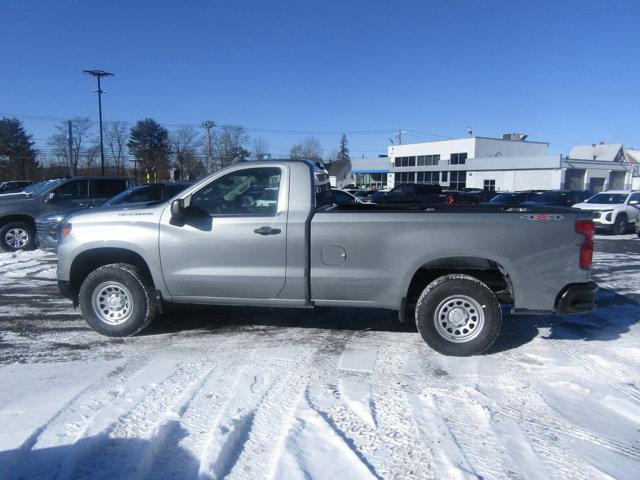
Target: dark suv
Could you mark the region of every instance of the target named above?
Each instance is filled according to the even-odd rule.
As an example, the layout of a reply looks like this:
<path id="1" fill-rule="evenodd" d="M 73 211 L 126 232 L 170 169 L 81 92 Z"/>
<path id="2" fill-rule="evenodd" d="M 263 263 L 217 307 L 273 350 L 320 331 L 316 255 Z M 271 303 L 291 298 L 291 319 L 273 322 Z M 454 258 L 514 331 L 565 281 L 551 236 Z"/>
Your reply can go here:
<path id="1" fill-rule="evenodd" d="M 60 212 L 77 209 L 79 207 L 91 207 L 102 204 L 107 199 L 138 184 L 136 180 L 117 177 L 75 177 L 46 181 L 22 192 L 0 196 L 0 249 L 7 251 L 13 251 L 34 248 L 36 241 L 36 231 L 35 220 L 38 216 L 51 212 Z"/>
<path id="2" fill-rule="evenodd" d="M 178 194 L 194 183 L 192 180 L 176 182 L 141 185 L 122 192 L 100 205 L 100 209 L 115 207 L 124 207 L 135 208 L 147 206 L 159 202 L 166 201 Z M 73 213 L 85 209 L 80 207 L 76 209 L 43 214 L 36 219 L 37 233 L 37 243 L 39 248 L 45 250 L 56 251 L 59 240 L 59 235 L 66 219 Z"/>
<path id="3" fill-rule="evenodd" d="M 539 194 L 530 200 L 521 203 L 524 205 L 534 205 L 557 206 L 562 206 L 569 207 L 577 203 L 581 203 L 595 194 L 595 192 L 591 191 L 567 190 L 550 190 Z"/>
<path id="4" fill-rule="evenodd" d="M 440 185 L 431 184 L 409 183 L 404 183 L 396 186 L 388 192 L 376 192 L 372 197 L 372 203 L 409 203 L 436 204 L 447 203 L 447 198 L 451 196 L 444 194 Z"/>

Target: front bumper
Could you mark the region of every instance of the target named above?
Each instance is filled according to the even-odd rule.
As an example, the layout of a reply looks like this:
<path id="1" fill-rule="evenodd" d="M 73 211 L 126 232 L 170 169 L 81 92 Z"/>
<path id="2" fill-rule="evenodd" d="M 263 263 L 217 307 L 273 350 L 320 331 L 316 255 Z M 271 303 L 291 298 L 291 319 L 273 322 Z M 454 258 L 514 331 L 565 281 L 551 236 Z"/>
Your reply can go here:
<path id="1" fill-rule="evenodd" d="M 598 287 L 595 282 L 586 282 L 584 283 L 576 283 L 567 285 L 560 293 L 557 298 L 555 312 L 560 315 L 586 313 L 591 311 L 596 308 L 595 298 Z"/>

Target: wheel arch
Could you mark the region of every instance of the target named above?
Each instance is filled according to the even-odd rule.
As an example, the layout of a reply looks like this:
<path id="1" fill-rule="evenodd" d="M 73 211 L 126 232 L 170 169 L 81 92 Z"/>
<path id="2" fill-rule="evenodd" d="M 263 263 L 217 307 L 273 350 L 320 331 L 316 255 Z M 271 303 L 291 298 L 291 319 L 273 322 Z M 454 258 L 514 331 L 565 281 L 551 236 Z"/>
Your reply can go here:
<path id="1" fill-rule="evenodd" d="M 150 282 L 155 285 L 152 273 L 146 261 L 139 253 L 125 248 L 113 247 L 100 247 L 83 251 L 74 258 L 70 268 L 69 283 L 70 293 L 75 306 L 78 304 L 78 296 L 82 283 L 91 272 L 100 267 L 105 265 L 117 263 L 126 263 L 138 267 L 147 277 Z"/>
<path id="2" fill-rule="evenodd" d="M 35 234 L 35 218 L 27 214 L 10 214 L 8 215 L 4 215 L 0 217 L 0 228 L 11 222 L 19 221 L 27 223 L 33 228 Z"/>
<path id="3" fill-rule="evenodd" d="M 513 303 L 515 295 L 512 278 L 509 274 L 510 270 L 501 262 L 486 256 L 446 256 L 436 259 L 432 259 L 418 265 L 414 268 L 403 289 L 404 295 L 403 303 L 414 304 L 426 286 L 438 278 L 450 274 L 465 274 L 475 278 L 486 284 L 498 298 L 501 303 Z"/>

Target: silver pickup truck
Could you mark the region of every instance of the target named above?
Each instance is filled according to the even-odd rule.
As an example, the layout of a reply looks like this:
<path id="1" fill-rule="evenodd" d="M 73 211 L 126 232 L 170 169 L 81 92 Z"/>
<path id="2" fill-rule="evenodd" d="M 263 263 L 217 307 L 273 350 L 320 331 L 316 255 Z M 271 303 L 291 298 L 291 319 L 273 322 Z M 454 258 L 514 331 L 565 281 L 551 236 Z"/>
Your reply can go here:
<path id="1" fill-rule="evenodd" d="M 331 202 L 327 173 L 310 161 L 267 161 L 239 164 L 217 172 L 164 203 L 145 208 L 125 210 L 117 208 L 73 214 L 62 230 L 57 273 L 61 292 L 79 306 L 92 329 L 109 336 L 131 336 L 148 326 L 165 302 L 200 304 L 300 307 L 329 306 L 382 308 L 397 311 L 402 321 L 414 311 L 418 330 L 429 346 L 444 354 L 463 356 L 481 353 L 495 341 L 501 326 L 501 304 L 511 305 L 513 313 L 553 314 L 579 313 L 593 310 L 596 286 L 590 279 L 594 228 L 590 213 L 550 207 L 522 206 L 362 204 L 339 205 Z"/>

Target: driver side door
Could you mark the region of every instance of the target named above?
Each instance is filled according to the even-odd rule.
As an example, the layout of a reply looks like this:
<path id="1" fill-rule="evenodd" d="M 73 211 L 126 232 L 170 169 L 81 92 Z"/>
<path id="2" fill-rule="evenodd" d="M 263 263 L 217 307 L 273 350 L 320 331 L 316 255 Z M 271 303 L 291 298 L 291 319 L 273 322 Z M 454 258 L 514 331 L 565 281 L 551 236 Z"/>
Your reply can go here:
<path id="1" fill-rule="evenodd" d="M 241 166 L 220 176 L 185 198 L 185 216 L 181 219 L 171 218 L 170 208 L 165 209 L 161 218 L 159 243 L 162 268 L 167 289 L 176 300 L 192 301 L 241 298 L 268 299 L 277 297 L 285 284 L 288 187 L 288 169 L 282 166 L 267 166 L 253 167 Z"/>

